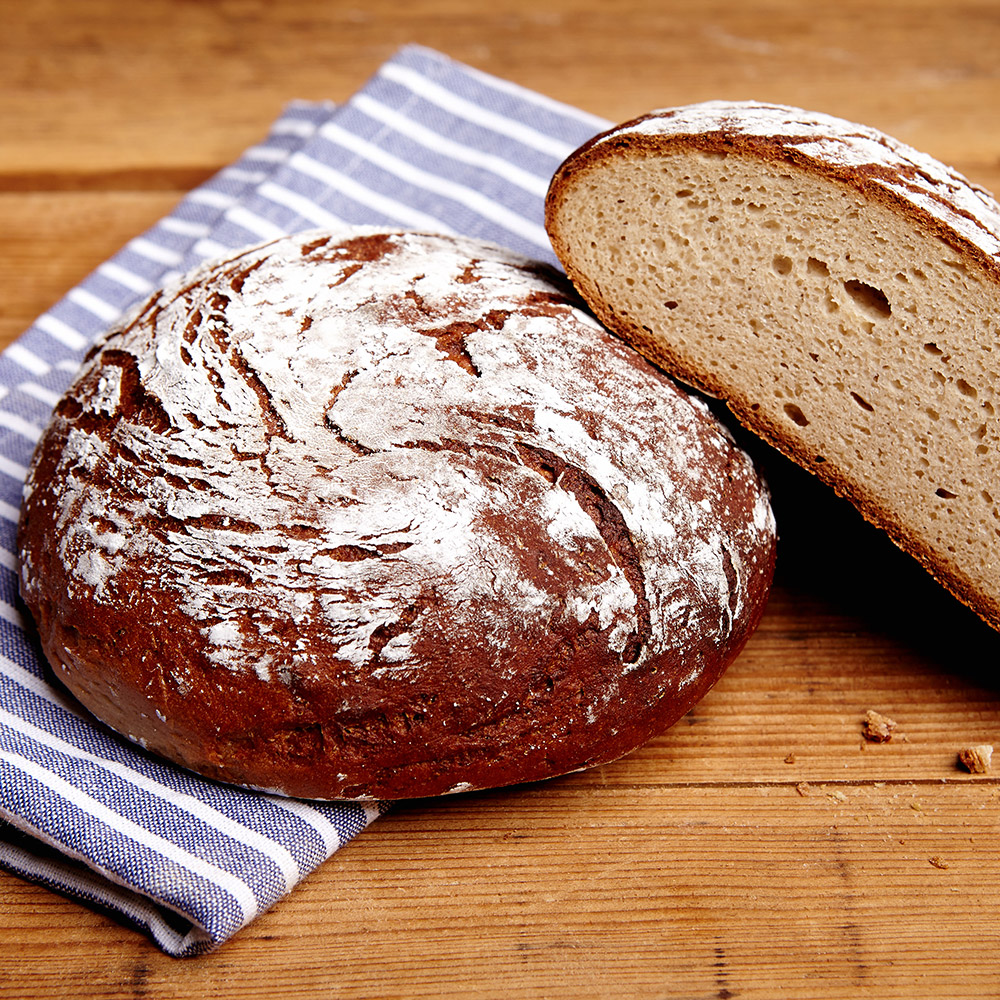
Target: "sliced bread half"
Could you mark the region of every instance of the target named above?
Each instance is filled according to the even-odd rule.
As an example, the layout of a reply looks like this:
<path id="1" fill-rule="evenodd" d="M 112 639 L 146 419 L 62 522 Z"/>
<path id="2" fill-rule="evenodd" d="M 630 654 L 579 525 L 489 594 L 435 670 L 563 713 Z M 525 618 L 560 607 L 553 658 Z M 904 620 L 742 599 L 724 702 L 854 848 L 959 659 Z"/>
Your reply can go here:
<path id="1" fill-rule="evenodd" d="M 1000 624 L 1000 211 L 992 197 L 946 166 L 872 129 L 786 106 L 712 102 L 652 113 L 599 135 L 569 157 L 552 179 L 545 218 L 555 251 L 590 306 L 605 324 L 676 377 L 724 401 L 743 424 L 830 484 L 996 629 Z"/>

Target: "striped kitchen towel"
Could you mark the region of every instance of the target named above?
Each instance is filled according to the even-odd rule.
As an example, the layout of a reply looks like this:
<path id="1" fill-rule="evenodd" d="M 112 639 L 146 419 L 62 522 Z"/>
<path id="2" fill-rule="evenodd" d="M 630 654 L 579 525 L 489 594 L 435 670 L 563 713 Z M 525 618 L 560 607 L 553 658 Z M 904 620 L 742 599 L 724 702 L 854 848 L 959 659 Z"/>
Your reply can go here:
<path id="1" fill-rule="evenodd" d="M 347 104 L 292 102 L 263 141 L 181 201 L 173 212 L 98 268 L 0 356 L 0 865 L 55 889 L 114 912 L 147 931 L 162 950 L 177 956 L 197 955 L 218 945 L 292 889 L 300 879 L 375 819 L 382 807 L 292 800 L 220 785 L 164 763 L 93 722 L 59 687 L 51 684 L 17 594 L 16 525 L 24 476 L 35 443 L 91 342 L 150 293 L 204 259 L 284 234 L 318 226 L 365 223 L 477 236 L 555 264 L 543 226 L 543 199 L 550 175 L 565 156 L 607 123 L 416 46 L 399 51 Z"/>

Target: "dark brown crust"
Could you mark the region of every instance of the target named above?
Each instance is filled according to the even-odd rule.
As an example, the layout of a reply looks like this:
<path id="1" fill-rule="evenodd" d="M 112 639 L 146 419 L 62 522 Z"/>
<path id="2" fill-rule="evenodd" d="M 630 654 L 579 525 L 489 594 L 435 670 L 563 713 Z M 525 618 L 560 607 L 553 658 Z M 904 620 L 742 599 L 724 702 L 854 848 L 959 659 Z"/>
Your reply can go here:
<path id="1" fill-rule="evenodd" d="M 919 538 L 892 512 L 885 509 L 859 484 L 847 480 L 833 464 L 823 461 L 785 433 L 754 406 L 754 401 L 735 395 L 730 386 L 706 372 L 690 368 L 679 354 L 632 320 L 618 314 L 599 292 L 588 274 L 577 268 L 559 230 L 558 219 L 565 192 L 580 175 L 606 160 L 621 157 L 682 155 L 690 150 L 733 153 L 791 167 L 841 183 L 905 216 L 913 225 L 938 238 L 983 271 L 987 278 L 1000 285 L 1000 260 L 908 198 L 877 182 L 889 178 L 906 184 L 906 173 L 869 164 L 854 168 L 838 165 L 801 153 L 792 137 L 751 136 L 723 131 L 668 136 L 623 134 L 632 126 L 658 115 L 642 115 L 596 136 L 570 155 L 555 173 L 547 192 L 545 223 L 555 251 L 569 277 L 591 309 L 608 328 L 679 381 L 723 402 L 740 424 L 817 477 L 853 505 L 868 522 L 886 532 L 895 545 L 919 561 L 934 578 L 993 628 L 1000 630 L 1000 599 L 980 592 Z M 961 215 L 996 237 L 968 212 Z"/>

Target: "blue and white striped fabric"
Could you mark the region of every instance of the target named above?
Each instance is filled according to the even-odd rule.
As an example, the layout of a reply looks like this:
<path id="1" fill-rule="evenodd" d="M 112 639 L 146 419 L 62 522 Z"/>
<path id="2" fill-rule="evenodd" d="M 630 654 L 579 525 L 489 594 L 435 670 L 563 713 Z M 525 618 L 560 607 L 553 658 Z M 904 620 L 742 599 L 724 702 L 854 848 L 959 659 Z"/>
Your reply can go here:
<path id="1" fill-rule="evenodd" d="M 0 865 L 124 917 L 145 930 L 170 955 L 189 956 L 214 948 L 292 889 L 298 881 L 377 817 L 380 807 L 288 800 L 214 784 L 153 758 L 90 720 L 59 687 L 51 685 L 17 595 L 16 525 L 23 481 L 34 444 L 92 340 L 159 286 L 205 259 L 307 227 L 358 224 L 397 226 L 476 236 L 555 263 L 541 221 L 548 178 L 564 157 L 607 123 L 421 48 L 409 47 L 396 54 L 346 105 L 292 103 L 262 142 L 182 201 L 169 216 L 131 242 L 40 318 L 0 358 Z"/>

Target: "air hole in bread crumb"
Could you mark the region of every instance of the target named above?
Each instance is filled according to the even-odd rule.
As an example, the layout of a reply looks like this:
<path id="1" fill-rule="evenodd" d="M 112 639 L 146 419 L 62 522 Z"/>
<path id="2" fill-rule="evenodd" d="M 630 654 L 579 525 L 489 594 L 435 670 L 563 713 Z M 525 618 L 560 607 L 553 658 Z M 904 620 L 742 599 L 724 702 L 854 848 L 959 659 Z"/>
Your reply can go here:
<path id="1" fill-rule="evenodd" d="M 690 189 L 685 188 L 680 190 L 676 191 L 676 197 L 681 198 L 685 198 L 690 197 L 694 192 Z"/>
<path id="2" fill-rule="evenodd" d="M 786 415 L 797 425 L 803 427 L 808 426 L 809 422 L 805 415 L 799 407 L 792 403 L 786 403 L 783 408 Z"/>
<path id="3" fill-rule="evenodd" d="M 978 394 L 977 389 L 963 379 L 959 378 L 955 382 L 956 387 L 962 394 L 971 398 L 975 398 Z"/>
<path id="4" fill-rule="evenodd" d="M 676 309 L 679 303 L 677 301 L 669 300 L 664 303 L 666 308 L 670 310 Z"/>
<path id="5" fill-rule="evenodd" d="M 934 492 L 937 496 L 943 499 L 953 499 L 957 498 L 957 494 L 943 488 L 939 488 Z"/>
<path id="6" fill-rule="evenodd" d="M 782 276 L 790 274 L 792 270 L 792 262 L 789 257 L 781 255 L 777 255 L 773 258 L 772 267 L 775 273 Z"/>
<path id="7" fill-rule="evenodd" d="M 924 343 L 924 350 L 933 355 L 938 356 L 942 355 L 944 352 L 934 342 Z"/>
<path id="8" fill-rule="evenodd" d="M 874 412 L 874 407 L 866 400 L 857 393 L 852 391 L 850 394 L 853 399 L 860 407 L 869 412 Z"/>
<path id="9" fill-rule="evenodd" d="M 829 269 L 826 263 L 814 257 L 811 256 L 807 258 L 807 273 L 823 276 L 829 276 Z"/>
<path id="10" fill-rule="evenodd" d="M 880 289 L 852 278 L 843 283 L 845 289 L 860 309 L 869 315 L 878 318 L 884 318 L 891 315 L 891 306 L 886 296 Z"/>

